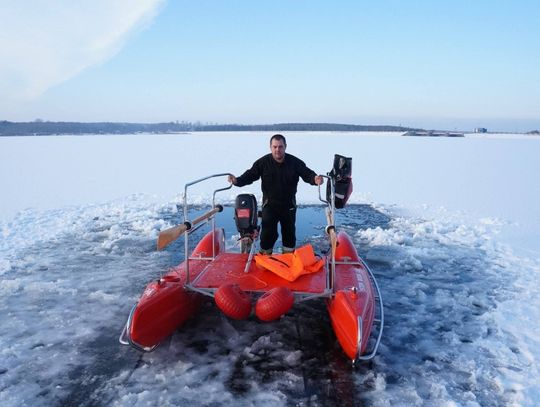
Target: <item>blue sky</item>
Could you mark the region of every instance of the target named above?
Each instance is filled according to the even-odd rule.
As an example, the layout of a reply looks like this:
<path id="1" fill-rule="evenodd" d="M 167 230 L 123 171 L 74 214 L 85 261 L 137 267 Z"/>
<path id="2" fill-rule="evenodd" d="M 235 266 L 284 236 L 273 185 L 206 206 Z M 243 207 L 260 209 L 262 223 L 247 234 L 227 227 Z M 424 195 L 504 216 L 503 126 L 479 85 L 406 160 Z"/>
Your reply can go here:
<path id="1" fill-rule="evenodd" d="M 160 122 L 178 120 L 226 123 L 335 122 L 361 124 L 387 124 L 465 130 L 484 125 L 491 130 L 518 131 L 540 129 L 540 3 L 533 1 L 279 1 L 217 1 L 97 0 L 84 2 L 32 0 L 23 2 L 4 1 L 0 7 L 0 49 L 0 120 L 24 121 L 28 120 Z"/>

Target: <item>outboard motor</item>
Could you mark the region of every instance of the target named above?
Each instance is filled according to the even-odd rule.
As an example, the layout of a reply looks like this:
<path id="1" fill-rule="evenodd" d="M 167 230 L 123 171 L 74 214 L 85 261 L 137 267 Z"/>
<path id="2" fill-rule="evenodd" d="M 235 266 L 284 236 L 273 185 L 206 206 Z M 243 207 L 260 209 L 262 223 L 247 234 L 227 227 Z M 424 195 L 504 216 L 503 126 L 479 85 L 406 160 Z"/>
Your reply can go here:
<path id="1" fill-rule="evenodd" d="M 327 176 L 331 177 L 335 184 L 334 196 L 335 198 L 335 208 L 340 209 L 344 207 L 351 194 L 353 189 L 352 180 L 352 158 L 335 154 L 333 167 Z M 326 198 L 329 203 L 331 200 L 331 191 L 330 182 L 327 185 Z"/>
<path id="2" fill-rule="evenodd" d="M 235 213 L 234 217 L 237 229 L 242 237 L 249 236 L 253 234 L 258 229 L 258 217 L 256 197 L 252 194 L 240 194 L 236 197 L 235 204 Z"/>

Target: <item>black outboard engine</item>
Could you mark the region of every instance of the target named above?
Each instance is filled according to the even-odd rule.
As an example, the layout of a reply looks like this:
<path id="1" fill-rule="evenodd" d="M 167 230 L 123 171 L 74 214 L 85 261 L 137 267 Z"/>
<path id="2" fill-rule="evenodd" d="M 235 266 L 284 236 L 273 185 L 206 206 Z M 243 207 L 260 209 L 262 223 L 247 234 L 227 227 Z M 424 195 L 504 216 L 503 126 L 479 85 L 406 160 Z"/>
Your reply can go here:
<path id="1" fill-rule="evenodd" d="M 235 204 L 235 213 L 234 217 L 237 229 L 242 237 L 249 236 L 253 234 L 257 229 L 258 217 L 256 197 L 252 194 L 240 194 L 236 197 Z"/>
<path id="2" fill-rule="evenodd" d="M 353 187 L 352 182 L 352 158 L 346 157 L 336 154 L 335 153 L 333 168 L 327 175 L 331 177 L 335 184 L 335 208 L 340 209 L 344 207 L 352 192 Z M 329 203 L 331 200 L 331 191 L 330 182 L 327 185 L 326 198 Z"/>

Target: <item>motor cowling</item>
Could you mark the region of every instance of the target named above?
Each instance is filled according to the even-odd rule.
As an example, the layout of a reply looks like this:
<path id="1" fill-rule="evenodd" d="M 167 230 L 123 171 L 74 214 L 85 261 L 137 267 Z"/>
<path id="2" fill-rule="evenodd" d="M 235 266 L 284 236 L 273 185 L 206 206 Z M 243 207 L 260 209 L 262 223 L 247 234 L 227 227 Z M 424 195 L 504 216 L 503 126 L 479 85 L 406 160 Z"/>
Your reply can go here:
<path id="1" fill-rule="evenodd" d="M 333 168 L 328 174 L 334 182 L 334 190 L 335 208 L 340 209 L 344 207 L 350 196 L 353 190 L 352 177 L 352 158 L 335 154 Z M 329 203 L 331 199 L 331 188 L 329 182 L 327 185 L 326 198 Z"/>
<path id="2" fill-rule="evenodd" d="M 252 194 L 240 194 L 236 197 L 235 204 L 235 213 L 234 217 L 237 229 L 241 236 L 242 237 L 253 234 L 257 230 L 258 224 L 257 201 L 255 196 Z"/>

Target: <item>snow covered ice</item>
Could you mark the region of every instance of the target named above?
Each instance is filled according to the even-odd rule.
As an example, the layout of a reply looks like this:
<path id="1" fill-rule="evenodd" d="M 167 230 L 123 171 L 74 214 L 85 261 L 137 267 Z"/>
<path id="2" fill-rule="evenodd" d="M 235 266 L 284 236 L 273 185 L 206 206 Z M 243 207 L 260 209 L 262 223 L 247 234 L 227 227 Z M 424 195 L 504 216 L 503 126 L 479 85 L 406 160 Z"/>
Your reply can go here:
<path id="1" fill-rule="evenodd" d="M 337 345 L 323 304 L 301 304 L 277 323 L 264 324 L 253 318 L 246 321 L 230 321 L 208 302 L 197 316 L 152 353 L 142 355 L 118 344 L 118 337 L 129 312 L 146 284 L 183 259 L 181 243 L 159 253 L 154 246 L 159 231 L 182 220 L 179 210 L 184 183 L 212 173 L 231 172 L 238 175 L 267 150 L 269 133 L 206 133 L 167 135 L 26 137 L 0 138 L 0 325 L 0 405 L 232 405 L 430 405 L 538 405 L 540 400 L 538 360 L 540 356 L 539 302 L 540 244 L 540 193 L 536 179 L 539 169 L 540 137 L 508 135 L 455 138 L 412 138 L 389 134 L 355 133 L 299 133 L 286 133 L 289 153 L 302 157 L 311 168 L 322 174 L 330 169 L 335 152 L 353 157 L 353 204 L 339 212 L 338 224 L 352 235 L 360 253 L 377 276 L 385 304 L 386 326 L 378 357 L 370 364 L 352 368 Z M 299 238 L 324 250 L 324 217 L 313 186 L 300 185 Z M 228 244 L 233 245 L 235 232 L 230 207 L 217 219 L 227 228 Z M 217 198 L 231 204 L 235 194 L 245 191 L 259 192 L 258 183 L 251 187 L 231 190 Z M 197 203 L 206 203 L 211 191 L 197 191 Z"/>

